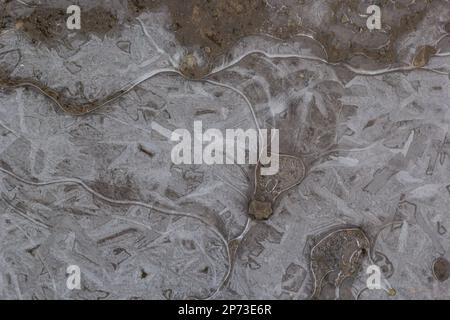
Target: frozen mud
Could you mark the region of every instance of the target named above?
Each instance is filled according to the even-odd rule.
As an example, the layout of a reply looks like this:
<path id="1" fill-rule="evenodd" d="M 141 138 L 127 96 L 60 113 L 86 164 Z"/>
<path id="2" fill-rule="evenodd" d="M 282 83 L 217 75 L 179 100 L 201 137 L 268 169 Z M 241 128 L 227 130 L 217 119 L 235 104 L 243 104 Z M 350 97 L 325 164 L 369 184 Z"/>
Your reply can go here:
<path id="1" fill-rule="evenodd" d="M 80 31 L 66 29 L 68 0 L 0 1 L 0 299 L 447 299 L 450 295 L 450 232 L 450 2 L 442 0 L 391 1 L 271 0 L 166 1 L 150 0 L 78 1 L 82 11 Z M 280 171 L 272 177 L 260 175 L 258 165 L 174 165 L 171 159 L 173 129 L 192 129 L 194 121 L 201 121 L 205 129 L 280 129 Z M 382 29 L 370 31 L 366 25 L 366 8 L 374 3 L 381 8 Z M 81 289 L 67 288 L 67 266 L 78 265 L 81 271 Z M 382 289 L 367 289 L 368 266 L 380 267 Z"/>

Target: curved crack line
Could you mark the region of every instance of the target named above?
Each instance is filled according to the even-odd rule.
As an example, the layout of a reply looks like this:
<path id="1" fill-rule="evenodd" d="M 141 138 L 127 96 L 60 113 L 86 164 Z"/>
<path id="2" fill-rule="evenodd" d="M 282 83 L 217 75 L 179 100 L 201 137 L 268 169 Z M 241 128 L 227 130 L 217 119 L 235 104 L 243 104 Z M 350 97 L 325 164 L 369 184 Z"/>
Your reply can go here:
<path id="1" fill-rule="evenodd" d="M 40 187 L 58 184 L 75 184 L 80 186 L 88 192 L 106 202 L 119 205 L 130 206 L 138 206 L 148 208 L 148 209 L 157 211 L 163 214 L 177 216 L 188 217 L 199 221 L 205 225 L 218 236 L 223 243 L 226 249 L 228 264 L 228 270 L 231 267 L 231 257 L 228 243 L 224 236 L 213 226 L 207 221 L 200 217 L 190 213 L 178 212 L 174 210 L 159 208 L 161 207 L 156 207 L 152 204 L 149 204 L 138 201 L 128 200 L 115 200 L 107 197 L 97 192 L 80 180 L 75 178 L 67 178 L 63 180 L 56 180 L 44 182 L 33 182 L 22 178 L 10 171 L 0 167 L 0 171 L 23 183 L 34 186 Z M 229 270 L 219 285 L 220 289 L 228 276 Z M 210 298 L 208 297 L 204 299 Z"/>
<path id="2" fill-rule="evenodd" d="M 259 132 L 261 131 L 259 122 L 258 121 L 254 108 L 252 104 L 248 98 L 244 93 L 230 85 L 224 84 L 213 80 L 205 79 L 204 82 L 209 83 L 213 85 L 222 87 L 231 90 L 236 93 L 243 98 L 247 105 L 248 106 L 253 118 L 256 128 Z"/>
<path id="3" fill-rule="evenodd" d="M 252 104 L 248 98 L 243 92 L 236 88 L 230 85 L 217 82 L 213 80 L 205 79 L 201 79 L 198 81 L 201 81 L 229 89 L 241 96 L 245 101 L 250 110 L 251 113 L 260 139 L 260 143 L 263 147 L 260 148 L 257 161 L 259 164 L 263 153 L 265 152 L 269 144 L 264 140 L 264 138 L 259 122 L 257 118 L 256 113 Z M 270 145 L 271 145 L 273 140 L 271 138 Z"/>
<path id="4" fill-rule="evenodd" d="M 220 286 L 211 296 L 207 298 L 207 300 L 214 299 L 216 296 L 230 280 L 231 278 L 231 273 L 232 273 L 234 269 L 234 265 L 236 261 L 236 256 L 240 246 L 241 245 L 244 238 L 247 234 L 250 229 L 252 224 L 256 224 L 255 223 L 251 218 L 247 217 L 246 223 L 242 231 L 239 235 L 228 242 L 228 246 L 234 242 L 236 242 L 235 248 L 234 248 L 233 252 L 230 252 L 230 262 L 231 260 L 230 266 L 225 277 Z"/>
<path id="5" fill-rule="evenodd" d="M 12 176 L 16 179 L 25 183 L 38 186 L 44 186 L 49 184 L 66 183 L 72 183 L 80 185 L 86 190 L 105 201 L 123 205 L 135 205 L 142 206 L 159 211 L 165 214 L 191 217 L 200 221 L 205 224 L 213 230 L 215 234 L 219 236 L 225 245 L 228 259 L 228 267 L 227 272 L 216 290 L 209 296 L 203 299 L 210 299 L 217 295 L 224 286 L 229 280 L 233 268 L 232 263 L 233 256 L 231 256 L 229 244 L 233 241 L 239 241 L 234 253 L 238 250 L 240 243 L 245 236 L 249 229 L 251 219 L 248 219 L 242 233 L 236 238 L 227 243 L 227 241 L 220 232 L 219 232 L 207 222 L 197 216 L 184 213 L 172 212 L 174 211 L 168 212 L 161 209 L 155 208 L 151 205 L 134 201 L 122 201 L 110 199 L 96 192 L 90 188 L 83 182 L 77 179 L 69 179 L 57 181 L 53 181 L 44 183 L 36 183 L 24 180 L 13 173 L 6 170 L 0 167 L 0 171 L 1 171 Z M 261 134 L 260 126 L 258 121 L 252 104 L 248 98 L 244 93 L 230 85 L 224 84 L 211 80 L 204 80 L 188 79 L 180 72 L 174 69 L 161 69 L 155 71 L 151 74 L 142 76 L 133 82 L 127 90 L 120 95 L 121 96 L 125 94 L 141 83 L 161 73 L 174 73 L 183 77 L 184 79 L 196 82 L 205 82 L 209 84 L 226 88 L 236 93 L 244 99 L 250 110 L 254 121 L 259 133 Z M 106 102 L 87 112 L 83 113 L 84 114 L 91 113 L 109 102 Z M 49 97 L 62 109 L 65 110 L 57 100 L 50 96 Z M 38 89 L 47 96 L 48 96 L 40 87 L 34 86 Z M 119 98 L 118 95 L 115 99 Z"/>
<path id="6" fill-rule="evenodd" d="M 61 110 L 74 116 L 81 116 L 92 112 L 113 102 L 127 93 L 141 83 L 159 74 L 166 73 L 174 73 L 182 76 L 185 80 L 192 81 L 204 81 L 228 88 L 243 96 L 249 106 L 251 106 L 247 97 L 234 87 L 216 82 L 207 78 L 218 73 L 234 66 L 248 56 L 259 54 L 271 59 L 275 59 L 279 58 L 283 59 L 296 58 L 302 60 L 316 61 L 331 66 L 343 66 L 357 75 L 374 76 L 397 72 L 409 72 L 419 70 L 431 72 L 441 75 L 449 75 L 449 73 L 424 67 L 407 66 L 374 70 L 365 70 L 356 68 L 346 63 L 339 62 L 333 63 L 321 58 L 310 56 L 305 56 L 294 54 L 271 54 L 261 50 L 252 50 L 242 55 L 226 65 L 220 67 L 203 76 L 202 78 L 196 79 L 188 77 L 178 70 L 173 68 L 162 68 L 154 70 L 138 78 L 128 85 L 103 99 L 102 101 L 97 103 L 93 102 L 77 105 L 69 105 L 61 101 L 60 93 L 53 89 L 47 87 L 43 84 L 39 82 L 31 80 L 0 80 L 0 87 L 12 88 L 23 87 L 33 87 L 56 103 Z M 259 125 L 253 110 L 251 111 L 258 129 Z M 79 109 L 79 112 L 70 109 Z"/>
<path id="7" fill-rule="evenodd" d="M 55 279 L 46 263 L 44 258 L 43 258 L 39 252 L 39 250 L 36 250 L 36 254 L 49 275 L 50 279 L 51 279 L 54 292 L 54 298 L 57 299 L 58 295 L 58 293 Z M 37 245 L 30 235 L 20 226 L 16 223 L 12 222 L 24 235 L 32 245 L 33 247 L 37 247 Z"/>
<path id="8" fill-rule="evenodd" d="M 194 214 L 175 211 L 176 210 L 164 209 L 159 207 L 155 207 L 153 204 L 149 204 L 138 201 L 130 200 L 118 200 L 112 199 L 101 194 L 92 189 L 81 180 L 74 178 L 68 178 L 61 180 L 56 180 L 44 182 L 35 182 L 29 181 L 18 176 L 12 172 L 1 167 L 0 166 L 0 171 L 6 174 L 23 183 L 34 186 L 40 187 L 53 185 L 60 184 L 75 184 L 80 186 L 87 191 L 93 195 L 107 202 L 118 205 L 130 206 L 134 205 L 144 207 L 149 209 L 158 211 L 163 214 L 193 218 L 214 229 L 223 240 L 225 240 L 224 236 L 212 227 L 209 222 L 208 222 L 201 217 Z"/>
<path id="9" fill-rule="evenodd" d="M 357 231 L 361 232 L 361 233 L 369 245 L 369 251 L 368 255 L 369 261 L 370 261 L 372 265 L 373 263 L 371 252 L 372 248 L 371 249 L 370 244 L 371 242 L 367 236 L 360 228 L 356 227 L 350 227 L 346 228 L 340 228 L 328 234 L 317 242 L 311 249 L 310 251 L 311 257 L 313 252 L 323 241 L 324 241 L 335 234 L 339 232 L 346 231 Z M 311 271 L 314 283 L 313 293 L 311 294 L 310 299 L 312 299 L 315 295 L 318 289 L 318 285 L 319 283 L 320 285 L 323 280 L 323 278 L 330 272 L 334 270 L 329 270 L 322 278 L 318 283 L 317 280 L 315 273 L 311 270 L 315 270 L 313 268 L 313 263 L 312 258 L 309 265 Z"/>
<path id="10" fill-rule="evenodd" d="M 240 56 L 235 59 L 228 64 L 217 68 L 207 75 L 205 77 L 211 76 L 227 69 L 237 64 L 247 57 L 255 54 L 259 54 L 264 56 L 270 59 L 284 58 L 285 59 L 293 58 L 297 58 L 301 60 L 305 60 L 319 62 L 334 67 L 339 66 L 343 66 L 357 75 L 374 76 L 386 74 L 396 72 L 406 72 L 418 70 L 423 70 L 427 71 L 440 73 L 440 71 L 423 67 L 417 67 L 408 65 L 401 67 L 379 69 L 373 70 L 367 70 L 356 68 L 344 62 L 330 62 L 327 60 L 322 58 L 311 56 L 306 56 L 295 54 L 273 54 L 266 52 L 262 50 L 255 49 L 247 52 Z"/>
<path id="11" fill-rule="evenodd" d="M 3 193 L 2 193 L 0 197 L 7 205 L 10 209 L 10 211 L 16 212 L 18 215 L 27 221 L 44 229 L 48 230 L 52 227 L 51 226 L 39 221 L 27 216 L 27 213 L 23 211 L 15 206 L 7 199 L 6 198 Z M 8 214 L 8 212 L 5 213 Z"/>
<path id="12" fill-rule="evenodd" d="M 45 88 L 42 84 L 29 81 L 19 82 L 15 84 L 11 85 L 6 84 L 6 87 L 14 88 L 19 87 L 33 87 L 56 103 L 63 111 L 73 115 L 84 115 L 92 112 L 116 100 L 124 95 L 141 83 L 161 73 L 174 73 L 180 75 L 185 79 L 191 81 L 204 81 L 216 85 L 230 89 L 239 94 L 245 100 L 251 111 L 256 127 L 260 128 L 257 118 L 252 105 L 247 97 L 239 90 L 231 86 L 207 79 L 210 76 L 216 74 L 237 64 L 249 55 L 260 54 L 270 59 L 283 58 L 295 58 L 323 63 L 332 66 L 343 66 L 356 74 L 360 75 L 373 76 L 396 72 L 405 72 L 419 70 L 429 71 L 443 75 L 448 75 L 448 73 L 423 67 L 405 66 L 407 67 L 388 68 L 370 71 L 356 68 L 346 63 L 339 62 L 333 63 L 321 58 L 310 56 L 305 56 L 293 54 L 271 54 L 261 50 L 251 50 L 230 63 L 211 72 L 200 79 L 191 79 L 187 77 L 178 70 L 169 68 L 155 70 L 135 80 L 128 86 L 112 94 L 106 98 L 100 103 L 88 110 L 77 113 L 67 109 L 65 105 L 58 100 L 59 93 L 49 88 Z M 189 217 L 199 220 L 213 230 L 215 234 L 219 236 L 224 243 L 227 249 L 229 267 L 227 273 L 215 293 L 206 299 L 208 299 L 216 295 L 228 280 L 232 268 L 230 258 L 231 260 L 229 245 L 221 233 L 213 228 L 209 223 L 198 216 L 155 208 L 151 205 L 136 201 L 122 201 L 110 199 L 96 192 L 90 188 L 80 180 L 72 179 L 42 183 L 35 183 L 27 181 L 0 167 L 0 171 L 12 176 L 18 180 L 28 184 L 39 186 L 60 183 L 71 183 L 80 185 L 89 192 L 105 201 L 122 205 L 135 205 L 157 210 L 165 214 Z M 245 236 L 248 224 L 239 238 Z M 139 21 L 147 37 L 147 32 L 139 19 Z M 80 107 L 83 108 L 93 103 L 89 103 Z M 157 51 L 162 50 L 156 45 Z M 50 90 L 50 94 L 46 92 Z M 238 240 L 237 238 L 232 240 Z"/>
<path id="13" fill-rule="evenodd" d="M 169 53 L 163 50 L 156 42 L 151 35 L 147 30 L 143 22 L 140 18 L 136 18 L 136 19 L 139 23 L 145 36 L 149 39 L 151 43 L 154 47 L 161 55 L 166 55 L 169 60 L 169 61 L 174 68 L 175 68 L 176 64 L 175 62 Z"/>
<path id="14" fill-rule="evenodd" d="M 62 111 L 74 116 L 79 116 L 89 114 L 96 110 L 113 102 L 121 97 L 143 82 L 160 74 L 165 73 L 171 73 L 182 74 L 178 71 L 171 68 L 160 68 L 152 71 L 138 78 L 114 93 L 111 94 L 98 103 L 93 102 L 77 105 L 70 105 L 63 102 L 60 93 L 38 82 L 27 80 L 22 81 L 18 80 L 0 80 L 0 87 L 12 88 L 27 87 L 31 87 L 36 89 L 45 96 L 52 100 Z M 76 109 L 80 110 L 77 113 Z"/>

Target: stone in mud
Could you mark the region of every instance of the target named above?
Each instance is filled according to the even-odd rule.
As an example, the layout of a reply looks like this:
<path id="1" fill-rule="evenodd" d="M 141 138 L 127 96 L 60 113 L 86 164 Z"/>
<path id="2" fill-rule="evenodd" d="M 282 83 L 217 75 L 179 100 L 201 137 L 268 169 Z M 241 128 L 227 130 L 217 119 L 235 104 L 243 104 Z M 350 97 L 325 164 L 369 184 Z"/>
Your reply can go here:
<path id="1" fill-rule="evenodd" d="M 331 292 L 334 297 L 335 288 L 340 288 L 344 281 L 349 278 L 355 278 L 361 270 L 363 260 L 369 251 L 370 245 L 368 238 L 362 230 L 358 228 L 347 228 L 336 230 L 328 233 L 319 239 L 310 252 L 311 271 L 313 275 L 314 283 L 314 287 L 313 298 L 318 299 L 328 298 Z M 332 287 L 328 290 L 323 290 L 326 284 Z"/>
<path id="2" fill-rule="evenodd" d="M 199 63 L 199 59 L 193 54 L 187 54 L 183 59 L 180 65 L 179 70 L 184 76 L 190 79 L 199 79 L 203 77 L 209 73 L 210 71 L 210 66 L 208 65 L 200 65 Z"/>
<path id="3" fill-rule="evenodd" d="M 255 186 L 253 198 L 249 208 L 249 214 L 258 219 L 268 219 L 272 213 L 272 206 L 280 195 L 297 185 L 304 179 L 306 172 L 305 166 L 302 160 L 298 157 L 287 155 L 279 155 L 279 171 L 275 175 L 265 176 L 260 174 L 261 164 L 258 164 L 255 173 Z"/>
<path id="4" fill-rule="evenodd" d="M 440 257 L 441 258 L 436 259 L 433 264 L 433 273 L 435 277 L 438 281 L 443 282 L 447 280 L 449 278 L 450 274 L 450 262 L 444 258 Z"/>
<path id="5" fill-rule="evenodd" d="M 435 48 L 431 46 L 422 46 L 418 48 L 417 48 L 415 56 L 413 60 L 413 66 L 418 67 L 423 67 L 427 65 L 431 57 L 437 52 L 436 48 Z"/>
<path id="6" fill-rule="evenodd" d="M 255 219 L 260 220 L 265 220 L 269 218 L 272 214 L 272 207 L 270 202 L 265 202 L 256 200 L 252 200 L 250 203 L 249 208 L 249 214 L 253 216 Z"/>

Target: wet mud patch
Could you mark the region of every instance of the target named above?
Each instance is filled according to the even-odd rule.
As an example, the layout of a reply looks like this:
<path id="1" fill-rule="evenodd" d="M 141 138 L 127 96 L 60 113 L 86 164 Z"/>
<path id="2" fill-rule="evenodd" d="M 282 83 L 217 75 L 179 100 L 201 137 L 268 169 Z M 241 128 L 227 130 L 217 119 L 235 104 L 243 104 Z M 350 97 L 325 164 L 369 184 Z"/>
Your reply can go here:
<path id="1" fill-rule="evenodd" d="M 101 7 L 96 7 L 89 10 L 83 15 L 83 21 L 82 19 L 83 26 L 82 28 L 85 33 L 89 34 L 93 34 L 101 38 L 108 33 L 118 29 L 119 25 L 119 21 L 116 15 L 112 12 Z"/>
<path id="2" fill-rule="evenodd" d="M 413 65 L 416 67 L 423 67 L 427 65 L 432 55 L 436 54 L 437 52 L 436 48 L 435 48 L 431 46 L 422 46 L 417 48 L 415 56 L 413 60 Z"/>
<path id="3" fill-rule="evenodd" d="M 317 237 L 310 252 L 310 267 L 314 282 L 314 291 L 312 297 L 314 299 L 337 299 L 341 298 L 350 299 L 352 296 L 349 290 L 343 290 L 344 296 L 336 296 L 336 292 L 340 292 L 340 288 L 351 288 L 348 282 L 355 278 L 361 270 L 363 261 L 368 256 L 370 248 L 370 242 L 366 235 L 361 229 L 351 227 L 349 228 L 343 228 L 331 231 Z"/>
<path id="4" fill-rule="evenodd" d="M 357 57 L 355 62 L 363 67 L 368 63 L 377 66 L 387 66 L 399 62 L 399 41 L 406 35 L 415 31 L 428 12 L 428 1 L 404 3 L 385 0 L 376 2 L 382 9 L 382 30 L 369 30 L 366 25 L 368 16 L 365 11 L 370 4 L 359 1 L 299 1 L 301 2 L 269 5 L 266 1 L 254 0 L 245 2 L 232 0 L 206 1 L 147 1 L 130 1 L 131 7 L 138 8 L 135 12 L 139 13 L 162 6 L 168 9 L 171 21 L 170 29 L 180 44 L 188 50 L 188 55 L 180 70 L 189 78 L 199 78 L 207 73 L 220 56 L 225 55 L 237 41 L 249 35 L 266 34 L 287 41 L 299 35 L 306 35 L 312 37 L 322 45 L 326 52 L 328 62 L 347 62 Z M 319 8 L 324 10 L 320 15 L 316 12 Z"/>
<path id="5" fill-rule="evenodd" d="M 220 56 L 226 55 L 236 42 L 249 35 L 267 34 L 284 40 L 288 40 L 301 34 L 311 36 L 323 46 L 330 62 L 342 62 L 357 57 L 356 63 L 373 63 L 386 66 L 398 62 L 398 42 L 400 38 L 416 29 L 427 13 L 428 1 L 422 1 L 407 3 L 384 0 L 377 3 L 382 9 L 382 30 L 369 31 L 366 25 L 367 16 L 366 11 L 368 4 L 357 1 L 301 1 L 297 3 L 290 3 L 270 5 L 265 0 L 250 0 L 246 1 L 228 0 L 207 1 L 195 0 L 188 1 L 170 0 L 128 0 L 126 5 L 125 21 L 116 7 L 109 8 L 103 5 L 88 9 L 82 8 L 82 29 L 76 32 L 83 36 L 94 35 L 100 38 L 114 31 L 118 31 L 124 23 L 136 23 L 136 18 L 145 12 L 167 9 L 171 20 L 167 27 L 174 35 L 178 42 L 187 52 L 180 64 L 179 69 L 186 77 L 198 79 L 209 73 Z M 15 20 L 16 28 L 23 30 L 35 42 L 41 42 L 50 47 L 66 42 L 67 35 L 71 33 L 66 27 L 67 14 L 64 7 L 58 8 L 37 7 L 26 17 L 14 17 L 11 8 L 0 15 L 0 26 L 9 25 Z M 316 12 L 319 8 L 324 10 L 319 16 Z"/>
<path id="6" fill-rule="evenodd" d="M 254 33 L 259 33 L 261 27 L 268 16 L 265 3 L 261 0 L 240 1 L 234 0 L 223 0 L 221 1 L 197 1 L 185 2 L 180 6 L 180 1 L 170 1 L 169 4 L 172 20 L 172 26 L 174 33 L 181 44 L 190 50 L 199 51 L 207 61 L 212 61 L 218 56 L 226 53 L 236 41 L 247 35 Z"/>
<path id="7" fill-rule="evenodd" d="M 369 30 L 366 25 L 367 19 L 366 10 L 369 4 L 361 1 L 338 1 L 330 2 L 330 16 L 326 18 L 327 22 L 315 30 L 316 34 L 315 38 L 324 45 L 328 54 L 328 60 L 331 62 L 338 62 L 347 61 L 356 56 L 363 57 L 370 61 L 378 63 L 382 65 L 387 65 L 398 62 L 398 42 L 401 37 L 415 30 L 426 15 L 427 11 L 428 3 L 425 1 L 412 2 L 409 4 L 385 0 L 374 3 L 382 8 L 382 30 Z"/>
<path id="8" fill-rule="evenodd" d="M 257 220 L 262 220 L 269 219 L 273 212 L 273 207 L 277 199 L 284 193 L 302 182 L 306 174 L 306 169 L 302 159 L 294 156 L 284 155 L 279 155 L 279 171 L 273 176 L 261 175 L 261 164 L 258 164 L 255 171 L 255 186 L 252 200 L 249 205 L 249 214 Z"/>
<path id="9" fill-rule="evenodd" d="M 286 109 L 269 121 L 270 126 L 279 130 L 280 134 L 280 141 L 279 170 L 274 176 L 261 175 L 261 164 L 257 165 L 254 174 L 253 196 L 249 206 L 249 214 L 259 220 L 269 218 L 279 200 L 290 190 L 301 184 L 314 167 L 325 161 L 333 154 L 343 154 L 344 150 L 336 151 L 340 125 L 341 126 L 344 107 L 340 99 L 343 93 L 343 87 L 335 81 L 323 81 L 315 85 L 309 98 L 289 98 L 286 102 Z M 279 90 L 286 90 L 285 86 Z M 295 81 L 291 86 L 296 86 Z"/>
<path id="10" fill-rule="evenodd" d="M 249 0 L 245 1 L 233 0 L 201 1 L 202 0 L 182 1 L 174 0 L 162 1 L 140 0 L 130 0 L 128 2 L 130 14 L 137 16 L 146 11 L 150 11 L 163 6 L 168 9 L 171 21 L 169 29 L 175 36 L 177 40 L 188 52 L 186 56 L 181 63 L 180 70 L 184 75 L 190 78 L 201 78 L 210 71 L 215 60 L 220 56 L 226 54 L 237 41 L 246 36 L 260 33 L 264 24 L 268 19 L 269 12 L 265 0 Z"/>
<path id="11" fill-rule="evenodd" d="M 130 15 L 134 16 L 138 16 L 144 12 L 146 11 L 155 9 L 161 6 L 163 2 L 160 0 L 128 0 L 127 2 Z"/>
<path id="12" fill-rule="evenodd" d="M 50 47 L 58 45 L 63 38 L 61 37 L 67 35 L 67 29 L 65 23 L 65 10 L 54 8 L 36 8 L 32 13 L 32 14 L 22 19 L 17 19 L 16 24 L 17 28 L 27 34 L 33 43 L 44 43 L 50 46 Z"/>
<path id="13" fill-rule="evenodd" d="M 100 4 L 90 9 L 82 9 L 82 30 L 69 31 L 66 26 L 67 15 L 63 6 L 57 8 L 37 7 L 19 11 L 10 8 L 0 15 L 0 24 L 22 31 L 34 44 L 43 44 L 49 48 L 66 47 L 73 52 L 72 42 L 82 43 L 92 35 L 101 38 L 119 32 L 125 24 L 137 24 L 136 18 L 144 13 L 163 9 L 169 12 L 168 28 L 185 52 L 178 65 L 178 69 L 186 78 L 193 79 L 205 78 L 216 65 L 220 57 L 224 57 L 237 42 L 249 35 L 266 34 L 287 40 L 300 34 L 310 35 L 321 44 L 327 53 L 328 61 L 333 62 L 350 61 L 362 68 L 369 66 L 388 66 L 398 62 L 398 41 L 400 37 L 416 29 L 427 12 L 427 2 L 412 3 L 407 5 L 388 1 L 380 1 L 379 5 L 383 7 L 383 31 L 369 31 L 365 25 L 367 18 L 361 18 L 361 13 L 365 13 L 366 5 L 358 1 L 320 2 L 320 8 L 324 8 L 324 12 L 321 16 L 322 24 L 312 18 L 311 11 L 315 9 L 314 2 L 286 3 L 282 10 L 276 6 L 269 6 L 266 1 L 260 0 L 241 1 L 233 0 L 204 1 L 196 0 L 186 1 L 170 0 L 128 0 L 125 6 L 129 12 L 119 14 L 119 8 L 114 6 L 110 8 Z M 414 66 L 422 68 L 436 51 L 418 49 L 416 59 L 412 62 Z M 93 102 L 91 106 L 76 106 L 76 113 L 81 113 L 99 106 L 101 102 Z M 14 17 L 20 12 L 25 16 Z M 58 91 L 58 96 L 65 94 Z M 22 5 L 14 2 L 15 6 Z"/>
<path id="14" fill-rule="evenodd" d="M 66 90 L 58 91 L 49 87 L 34 79 L 8 78 L 8 76 L 5 72 L 5 70 L 0 70 L 0 88 L 3 90 L 8 90 L 18 88 L 25 88 L 33 90 L 44 95 L 57 105 L 63 112 L 73 115 L 83 115 L 89 113 L 118 99 L 127 92 L 124 90 L 119 90 L 103 98 L 92 100 L 90 101 L 86 98 L 69 98 L 64 94 Z"/>
<path id="15" fill-rule="evenodd" d="M 67 8 L 70 4 L 59 4 L 56 6 L 49 6 L 45 4 L 28 6 L 16 1 L 8 1 L 0 5 L 0 32 L 18 31 L 23 33 L 33 44 L 42 44 L 50 48 L 54 48 L 60 45 L 69 45 L 69 38 L 87 37 L 91 34 L 101 38 L 114 31 L 119 31 L 119 20 L 114 9 L 103 5 L 87 8 L 81 4 L 81 30 L 68 30 L 66 23 L 70 15 L 66 12 Z"/>
<path id="16" fill-rule="evenodd" d="M 443 282 L 447 280 L 450 276 L 450 262 L 444 258 L 440 258 L 436 259 L 433 264 L 433 273 L 435 277 L 438 281 Z"/>
<path id="17" fill-rule="evenodd" d="M 245 2 L 232 0 L 206 1 L 183 1 L 171 0 L 160 4 L 167 7 L 172 21 L 170 28 L 180 44 L 189 50 L 187 60 L 182 63 L 181 70 L 187 77 L 199 78 L 208 72 L 219 56 L 226 54 L 236 42 L 247 36 L 257 34 L 266 34 L 287 41 L 299 35 L 311 36 L 321 44 L 327 53 L 328 61 L 333 63 L 349 61 L 356 57 L 355 63 L 363 65 L 369 63 L 373 65 L 386 66 L 399 62 L 398 43 L 403 36 L 415 30 L 427 14 L 428 1 L 413 2 L 406 4 L 384 0 L 377 3 L 382 9 L 382 29 L 370 31 L 366 25 L 367 17 L 366 10 L 369 4 L 359 1 L 302 1 L 298 3 L 290 3 L 270 5 L 265 1 L 255 0 Z M 147 4 L 152 11 L 157 5 L 157 1 L 140 1 L 141 11 Z M 324 10 L 318 17 L 317 11 L 319 7 Z"/>
<path id="18" fill-rule="evenodd" d="M 63 44 L 67 44 L 67 38 L 70 33 L 75 32 L 82 36 L 94 35 L 101 38 L 118 27 L 118 19 L 112 12 L 102 7 L 96 7 L 88 10 L 82 11 L 81 30 L 76 30 L 72 31 L 67 28 L 66 23 L 68 16 L 65 9 L 57 8 L 52 8 L 38 7 L 28 16 L 16 20 L 16 28 L 22 31 L 28 35 L 33 43 L 43 43 L 49 47 L 54 47 Z"/>

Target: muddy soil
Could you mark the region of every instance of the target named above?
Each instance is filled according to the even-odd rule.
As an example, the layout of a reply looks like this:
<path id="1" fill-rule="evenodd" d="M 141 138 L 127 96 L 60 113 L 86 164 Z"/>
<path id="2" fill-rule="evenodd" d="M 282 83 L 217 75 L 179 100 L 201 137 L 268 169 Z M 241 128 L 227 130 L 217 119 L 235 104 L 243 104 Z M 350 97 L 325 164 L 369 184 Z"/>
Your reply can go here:
<path id="1" fill-rule="evenodd" d="M 167 27 L 175 36 L 177 40 L 188 52 L 178 68 L 188 78 L 201 78 L 209 72 L 219 57 L 225 55 L 236 42 L 246 36 L 256 34 L 266 34 L 286 40 L 301 34 L 311 36 L 323 45 L 330 62 L 346 61 L 357 55 L 378 64 L 387 65 L 398 62 L 397 42 L 403 36 L 416 29 L 425 16 L 430 3 L 426 1 L 407 3 L 384 0 L 379 4 L 383 9 L 383 29 L 379 31 L 369 31 L 366 26 L 365 10 L 367 5 L 358 1 L 338 1 L 326 2 L 326 15 L 314 19 L 314 3 L 306 0 L 294 3 L 287 2 L 283 7 L 281 4 L 269 6 L 267 1 L 259 0 L 240 1 L 234 0 L 205 1 L 199 0 L 181 1 L 177 0 L 128 0 L 125 6 L 128 11 L 125 19 L 120 19 L 123 8 L 105 8 L 101 6 L 83 11 L 81 35 L 88 36 L 92 34 L 100 37 L 120 31 L 121 23 L 136 23 L 135 18 L 146 12 L 161 10 L 167 10 L 170 16 L 170 23 Z M 0 31 L 13 27 L 22 30 L 33 42 L 42 43 L 50 47 L 64 44 L 69 32 L 65 26 L 65 8 L 38 7 L 30 8 L 20 14 L 16 7 L 24 5 L 15 2 L 7 1 L 2 5 L 0 19 Z M 443 29 L 448 30 L 448 23 Z"/>

